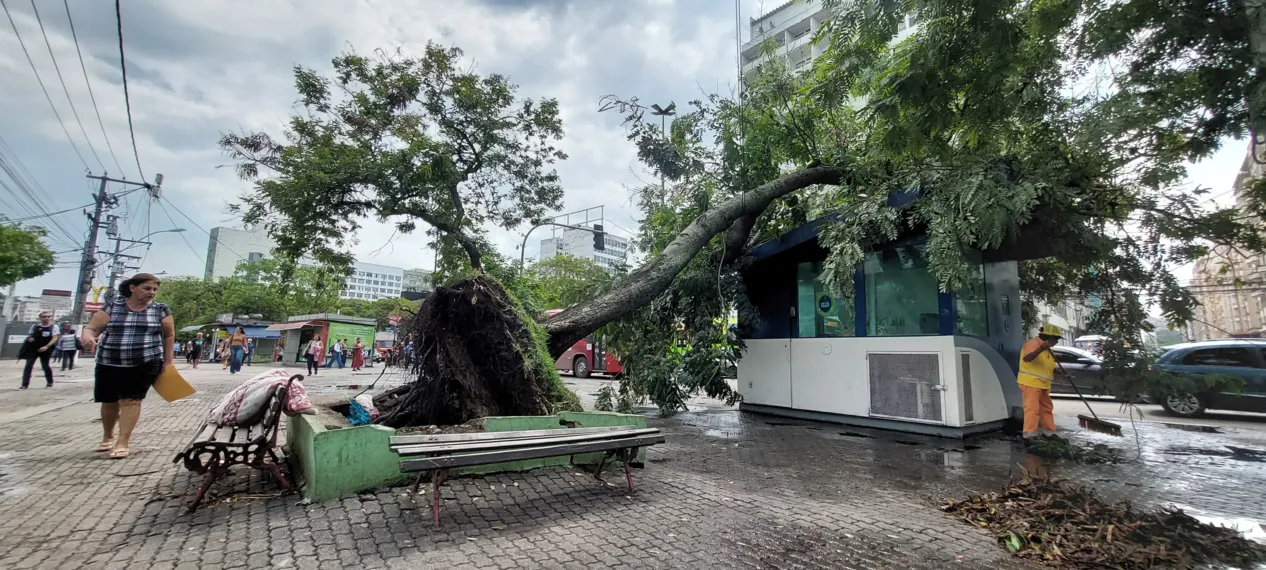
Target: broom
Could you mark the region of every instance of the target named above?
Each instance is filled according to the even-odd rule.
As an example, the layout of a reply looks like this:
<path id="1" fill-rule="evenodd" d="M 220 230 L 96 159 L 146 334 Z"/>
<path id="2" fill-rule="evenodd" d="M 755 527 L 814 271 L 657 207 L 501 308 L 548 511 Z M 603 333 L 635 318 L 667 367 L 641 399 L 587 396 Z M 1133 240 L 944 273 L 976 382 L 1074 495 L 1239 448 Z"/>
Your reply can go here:
<path id="1" fill-rule="evenodd" d="M 1092 416 L 1087 416 L 1083 414 L 1078 414 L 1079 424 L 1081 428 L 1118 437 L 1123 437 L 1122 431 L 1122 427 L 1118 424 L 1099 419 L 1096 413 L 1082 394 L 1077 386 L 1072 380 L 1072 376 L 1068 374 L 1060 362 L 1056 359 L 1056 363 L 1061 373 L 1067 378 L 1069 383 L 1074 389 L 1080 399 L 1087 407 Z"/>

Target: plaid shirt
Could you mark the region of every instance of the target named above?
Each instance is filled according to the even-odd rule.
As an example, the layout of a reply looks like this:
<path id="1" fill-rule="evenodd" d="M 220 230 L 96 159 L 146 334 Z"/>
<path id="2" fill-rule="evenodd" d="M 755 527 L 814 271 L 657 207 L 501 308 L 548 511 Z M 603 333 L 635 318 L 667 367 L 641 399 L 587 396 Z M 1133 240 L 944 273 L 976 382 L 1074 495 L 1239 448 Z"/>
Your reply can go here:
<path id="1" fill-rule="evenodd" d="M 164 352 L 161 321 L 172 314 L 168 306 L 159 302 L 152 302 L 145 310 L 133 311 L 126 306 L 126 299 L 120 297 L 113 303 L 107 305 L 102 309 L 110 318 L 100 342 L 96 358 L 98 363 L 113 366 L 139 366 L 147 363 L 164 360 Z"/>

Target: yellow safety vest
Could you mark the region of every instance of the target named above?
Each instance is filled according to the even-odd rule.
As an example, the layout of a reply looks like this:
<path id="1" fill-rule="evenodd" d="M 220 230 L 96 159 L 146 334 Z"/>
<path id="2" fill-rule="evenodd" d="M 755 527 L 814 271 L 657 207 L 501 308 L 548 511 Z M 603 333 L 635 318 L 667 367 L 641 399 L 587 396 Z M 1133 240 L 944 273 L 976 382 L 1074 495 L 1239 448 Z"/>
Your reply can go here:
<path id="1" fill-rule="evenodd" d="M 1020 354 L 1019 371 L 1017 380 L 1018 384 L 1036 388 L 1049 390 L 1054 377 L 1056 362 L 1050 351 L 1044 351 L 1030 362 L 1024 362 L 1024 356 L 1040 347 L 1043 341 L 1035 337 L 1024 344 Z"/>

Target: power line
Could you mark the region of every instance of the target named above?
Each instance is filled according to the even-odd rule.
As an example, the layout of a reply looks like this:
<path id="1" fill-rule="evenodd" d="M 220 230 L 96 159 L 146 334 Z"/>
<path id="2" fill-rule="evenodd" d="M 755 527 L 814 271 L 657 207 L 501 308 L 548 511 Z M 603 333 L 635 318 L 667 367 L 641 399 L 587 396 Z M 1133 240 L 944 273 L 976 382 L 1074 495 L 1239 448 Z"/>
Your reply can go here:
<path id="1" fill-rule="evenodd" d="M 40 17 L 34 0 L 31 0 L 32 9 L 49 53 L 57 76 L 65 94 L 74 117 L 80 128 L 86 143 L 89 147 L 91 152 L 101 168 L 105 171 L 105 167 L 90 140 L 82 123 L 60 70 L 60 69 Z"/>
<path id="2" fill-rule="evenodd" d="M 182 211 L 170 200 L 165 197 L 160 198 L 166 201 L 182 216 L 200 230 L 207 234 L 211 239 L 215 240 L 217 244 L 223 247 L 235 255 L 246 260 L 246 257 L 232 249 L 223 242 L 214 236 L 208 231 Z"/>
<path id="3" fill-rule="evenodd" d="M 90 170 L 90 167 L 75 144 L 71 136 L 53 102 L 49 93 L 40 76 L 31 56 L 24 43 L 8 8 L 4 0 L 0 0 L 0 5 L 4 10 L 11 24 L 12 28 L 39 84 L 57 119 L 75 152 L 83 164 L 86 170 Z"/>
<path id="4" fill-rule="evenodd" d="M 88 74 L 86 68 L 75 30 L 71 13 L 67 0 L 63 0 L 70 28 L 83 74 L 97 119 L 110 154 L 114 162 L 119 169 L 120 175 L 123 175 L 123 170 L 118 160 L 103 123 Z"/>
<path id="5" fill-rule="evenodd" d="M 181 239 L 195 256 L 202 259 L 205 266 L 205 256 L 196 249 L 188 240 L 184 235 L 183 232 L 177 232 Z M 158 204 L 168 220 L 172 223 L 173 227 L 177 225 L 173 218 L 161 201 L 159 201 Z"/>
<path id="6" fill-rule="evenodd" d="M 124 49 L 123 28 L 121 6 L 121 0 L 115 1 L 117 27 L 119 43 L 120 65 L 128 123 L 132 146 L 139 176 L 143 182 L 147 179 L 144 176 L 139 157 L 139 153 L 137 148 L 130 102 L 130 97 L 127 80 L 127 76 Z"/>
<path id="7" fill-rule="evenodd" d="M 48 217 L 75 211 L 84 208 L 92 206 L 94 204 L 88 204 L 54 212 L 26 217 L 24 218 L 3 220 L 6 222 L 11 223 L 21 222 L 39 218 Z"/>

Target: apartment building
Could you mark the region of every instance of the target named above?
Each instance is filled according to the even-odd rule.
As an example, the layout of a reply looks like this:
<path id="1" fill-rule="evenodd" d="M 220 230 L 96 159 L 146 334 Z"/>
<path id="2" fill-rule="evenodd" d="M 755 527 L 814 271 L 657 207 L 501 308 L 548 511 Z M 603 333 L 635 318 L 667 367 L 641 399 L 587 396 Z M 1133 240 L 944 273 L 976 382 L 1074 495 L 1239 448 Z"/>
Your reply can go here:
<path id="1" fill-rule="evenodd" d="M 343 289 L 340 293 L 340 298 L 349 299 L 378 300 L 384 298 L 400 298 L 404 287 L 405 270 L 401 268 L 356 261 L 353 265 L 352 269 L 345 281 Z"/>
<path id="2" fill-rule="evenodd" d="M 566 228 L 555 233 L 553 237 L 543 239 L 540 243 L 540 260 L 561 255 L 568 255 L 579 258 L 592 260 L 610 273 L 614 273 L 627 263 L 629 244 L 629 240 L 606 233 L 603 238 L 603 250 L 599 251 L 594 248 L 594 234 L 588 231 Z"/>
<path id="3" fill-rule="evenodd" d="M 773 57 L 784 60 L 788 68 L 795 72 L 802 72 L 808 69 L 811 62 L 825 52 L 828 45 L 826 41 L 813 41 L 813 36 L 831 16 L 830 10 L 819 0 L 792 0 L 778 6 L 758 17 L 749 19 L 749 39 L 740 47 L 741 74 L 744 81 L 764 62 Z M 898 41 L 907 36 L 917 23 L 916 16 L 911 14 L 898 24 Z M 773 47 L 772 53 L 766 53 L 766 43 Z"/>
<path id="4" fill-rule="evenodd" d="M 264 229 L 245 230 L 225 227 L 214 227 L 210 231 L 204 275 L 204 280 L 214 280 L 233 275 L 238 265 L 244 262 L 260 260 L 270 255 L 276 244 L 267 234 Z"/>

